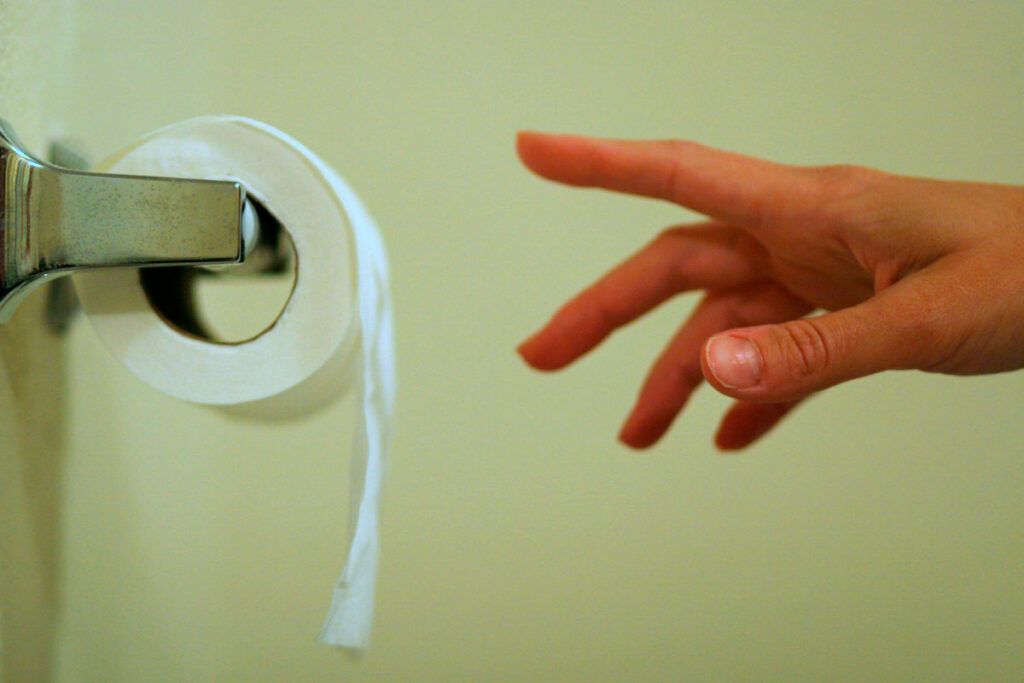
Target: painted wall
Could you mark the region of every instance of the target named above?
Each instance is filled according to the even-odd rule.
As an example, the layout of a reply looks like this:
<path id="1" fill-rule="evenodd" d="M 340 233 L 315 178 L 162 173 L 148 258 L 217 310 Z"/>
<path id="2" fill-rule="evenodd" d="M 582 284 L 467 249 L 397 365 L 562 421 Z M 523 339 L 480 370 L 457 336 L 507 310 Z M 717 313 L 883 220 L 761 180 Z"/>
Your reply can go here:
<path id="1" fill-rule="evenodd" d="M 53 669 L 61 589 L 59 578 L 62 470 L 66 455 L 66 415 L 67 399 L 66 346 L 44 326 L 45 293 L 38 293 L 25 303 L 16 321 L 0 329 L 0 678 L 5 681 L 46 681 Z M 58 130 L 69 72 L 70 4 L 54 0 L 5 0 L 0 3 L 0 117 L 16 123 L 19 137 L 38 150 Z"/>
<path id="2" fill-rule="evenodd" d="M 908 173 L 1024 183 L 1024 7 L 1015 2 L 899 3 L 532 2 L 81 3 L 75 14 L 54 4 L 0 0 L 0 112 L 36 145 L 61 128 L 104 154 L 149 129 L 190 115 L 225 110 L 255 116 L 293 133 L 344 171 L 376 213 L 392 251 L 400 349 L 400 425 L 387 493 L 378 625 L 371 654 L 354 662 L 312 643 L 342 557 L 349 402 L 289 426 L 240 423 L 156 394 L 109 359 L 83 320 L 63 346 L 45 336 L 29 307 L 2 335 L 5 380 L 0 382 L 0 443 L 3 455 L 3 657 L 6 672 L 18 658 L 52 664 L 60 681 L 219 680 L 1006 680 L 1022 669 L 1024 520 L 1024 373 L 966 380 L 896 372 L 831 390 L 805 406 L 765 443 L 741 458 L 719 458 L 709 442 L 725 400 L 705 390 L 661 447 L 640 456 L 617 447 L 613 436 L 651 359 L 694 300 L 669 304 L 566 374 L 540 378 L 522 368 L 510 349 L 562 299 L 685 213 L 661 204 L 546 186 L 517 167 L 512 134 L 520 126 L 628 137 L 685 137 L 795 163 L 856 162 Z M 51 117 L 48 97 L 28 88 L 53 70 L 45 49 L 26 54 L 25 41 L 52 44 L 48 16 L 73 16 L 69 80 Z M 238 286 L 220 296 L 252 309 L 263 292 Z"/>

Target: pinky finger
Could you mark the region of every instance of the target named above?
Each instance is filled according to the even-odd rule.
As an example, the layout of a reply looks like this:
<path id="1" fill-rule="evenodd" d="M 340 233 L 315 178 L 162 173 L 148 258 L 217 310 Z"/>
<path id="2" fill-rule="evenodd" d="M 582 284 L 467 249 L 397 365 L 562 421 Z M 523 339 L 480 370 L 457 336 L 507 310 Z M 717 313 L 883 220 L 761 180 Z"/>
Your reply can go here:
<path id="1" fill-rule="evenodd" d="M 801 400 L 779 403 L 758 403 L 742 401 L 736 401 L 723 418 L 715 437 L 715 446 L 724 451 L 737 451 L 745 448 L 766 434 L 799 404 Z"/>

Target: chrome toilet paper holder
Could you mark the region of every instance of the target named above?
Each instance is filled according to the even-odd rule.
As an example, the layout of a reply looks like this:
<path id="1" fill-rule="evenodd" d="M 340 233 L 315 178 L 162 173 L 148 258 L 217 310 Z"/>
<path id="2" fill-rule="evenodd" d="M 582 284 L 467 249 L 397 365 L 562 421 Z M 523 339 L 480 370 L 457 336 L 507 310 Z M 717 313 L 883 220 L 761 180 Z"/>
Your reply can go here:
<path id="1" fill-rule="evenodd" d="M 19 143 L 10 125 L 0 118 L 0 323 L 7 323 L 24 297 L 39 285 L 77 271 L 94 268 L 172 266 L 225 266 L 253 262 L 242 268 L 228 268 L 218 272 L 244 271 L 279 272 L 284 268 L 280 225 L 261 207 L 247 199 L 245 190 L 239 182 L 121 175 L 84 172 L 82 159 L 57 143 L 51 148 L 51 164 L 34 157 Z M 58 281 L 52 291 L 48 316 L 52 327 L 63 329 L 77 305 L 68 281 Z"/>

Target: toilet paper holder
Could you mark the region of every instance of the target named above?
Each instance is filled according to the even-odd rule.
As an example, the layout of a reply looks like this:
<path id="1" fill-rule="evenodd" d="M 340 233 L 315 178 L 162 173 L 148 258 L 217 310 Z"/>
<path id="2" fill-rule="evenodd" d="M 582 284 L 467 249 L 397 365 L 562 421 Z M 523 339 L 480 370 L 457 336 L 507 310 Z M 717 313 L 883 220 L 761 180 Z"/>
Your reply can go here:
<path id="1" fill-rule="evenodd" d="M 51 149 L 51 164 L 34 157 L 19 143 L 10 125 L 0 118 L 0 323 L 7 323 L 24 297 L 39 285 L 82 269 L 115 267 L 188 266 L 220 266 L 241 264 L 259 251 L 258 258 L 250 258 L 263 273 L 283 270 L 279 224 L 263 209 L 246 198 L 246 192 L 239 182 L 120 175 L 84 172 L 82 159 L 55 144 Z M 63 329 L 77 305 L 68 282 L 57 280 L 58 287 L 53 288 L 48 315 L 52 328 Z M 253 267 L 238 269 L 252 272 Z"/>

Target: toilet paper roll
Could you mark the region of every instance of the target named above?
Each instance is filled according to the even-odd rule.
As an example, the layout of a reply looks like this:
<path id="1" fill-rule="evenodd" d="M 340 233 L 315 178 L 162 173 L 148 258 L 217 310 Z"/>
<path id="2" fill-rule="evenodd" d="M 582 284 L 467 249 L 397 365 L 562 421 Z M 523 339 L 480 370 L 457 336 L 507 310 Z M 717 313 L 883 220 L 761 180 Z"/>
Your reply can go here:
<path id="1" fill-rule="evenodd" d="M 336 586 L 319 640 L 339 647 L 364 648 L 368 643 L 373 611 L 378 552 L 378 502 L 390 436 L 395 386 L 392 318 L 385 250 L 376 226 L 357 196 L 337 173 L 296 140 L 263 123 L 238 117 L 219 116 L 195 118 L 157 131 L 100 164 L 98 170 L 115 173 L 237 181 L 278 220 L 290 235 L 297 256 L 294 289 L 278 319 L 266 331 L 245 342 L 227 344 L 196 337 L 172 325 L 151 307 L 135 269 L 114 269 L 76 273 L 75 285 L 91 323 L 109 350 L 136 375 L 157 389 L 178 398 L 260 418 L 289 417 L 311 411 L 351 390 L 360 396 L 351 456 L 351 518 L 347 560 Z"/>

